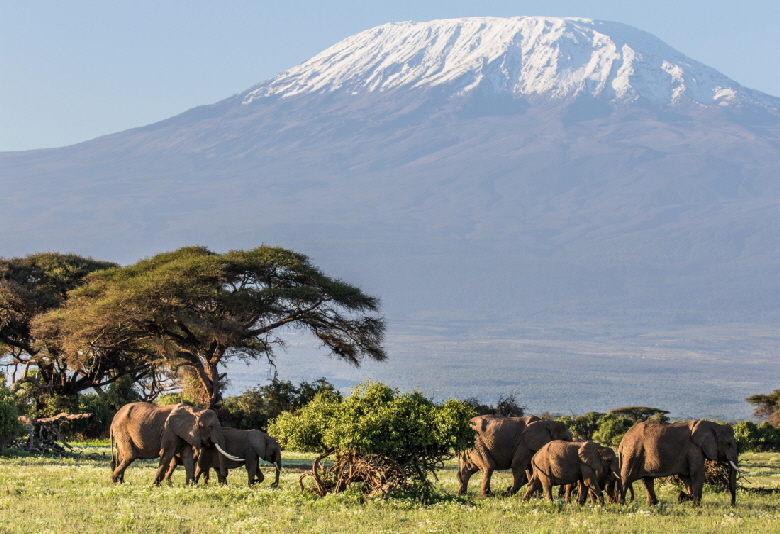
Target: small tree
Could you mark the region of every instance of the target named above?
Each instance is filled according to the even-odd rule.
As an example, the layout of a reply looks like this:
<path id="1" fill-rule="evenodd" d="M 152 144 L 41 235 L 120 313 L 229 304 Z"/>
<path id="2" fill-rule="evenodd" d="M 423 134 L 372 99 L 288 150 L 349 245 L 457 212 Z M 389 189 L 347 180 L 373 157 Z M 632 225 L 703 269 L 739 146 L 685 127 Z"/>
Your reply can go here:
<path id="1" fill-rule="evenodd" d="M 462 401 L 473 409 L 477 415 L 498 415 L 520 417 L 524 416 L 525 406 L 520 405 L 517 400 L 515 392 L 505 395 L 501 393 L 496 405 L 490 405 L 482 404 L 478 398 L 474 397 L 467 398 Z"/>
<path id="2" fill-rule="evenodd" d="M 15 438 L 21 434 L 23 430 L 23 426 L 18 419 L 19 414 L 15 398 L 13 394 L 5 385 L 5 376 L 0 372 L 0 451 L 12 443 Z"/>
<path id="3" fill-rule="evenodd" d="M 605 415 L 604 413 L 594 412 L 589 412 L 583 415 L 561 416 L 555 420 L 562 422 L 567 426 L 575 438 L 588 441 L 592 440 L 595 432 L 599 429 L 600 421 Z"/>
<path id="4" fill-rule="evenodd" d="M 302 381 L 297 387 L 288 381 L 281 381 L 275 376 L 268 385 L 248 390 L 239 395 L 225 398 L 220 414 L 220 419 L 225 425 L 241 429 L 255 429 L 266 430 L 268 423 L 284 411 L 295 412 L 312 401 L 319 392 L 326 392 L 340 399 L 341 395 L 324 377 L 311 382 Z"/>
<path id="5" fill-rule="evenodd" d="M 434 491 L 430 478 L 444 459 L 473 445 L 475 432 L 468 426 L 473 410 L 462 401 L 450 400 L 438 405 L 418 392 L 403 394 L 381 383 L 369 382 L 356 387 L 349 397 L 341 399 L 331 391 L 323 391 L 295 414 L 287 412 L 281 414 L 269 427 L 269 433 L 278 438 L 286 448 L 303 451 L 316 452 L 320 455 L 314 463 L 312 472 L 301 477 L 301 487 L 306 476 L 313 478 L 315 493 L 321 496 L 333 492 L 340 492 L 357 483 L 365 494 L 387 496 L 393 492 L 410 493 L 424 501 L 432 499 Z M 322 458 L 335 455 L 333 466 L 321 468 Z"/>
<path id="6" fill-rule="evenodd" d="M 670 412 L 657 408 L 642 406 L 630 406 L 628 407 L 617 408 L 609 411 L 609 415 L 617 417 L 622 417 L 630 419 L 634 423 L 650 420 L 655 420 L 663 422 L 668 422 L 668 418 L 666 417 Z"/>
<path id="7" fill-rule="evenodd" d="M 42 397 L 36 404 L 51 404 L 51 397 L 62 396 L 73 398 L 82 391 L 105 386 L 125 375 L 132 375 L 136 380 L 147 375 L 150 369 L 143 363 L 139 367 L 134 356 L 119 352 L 103 352 L 85 361 L 76 361 L 67 357 L 61 349 L 57 333 L 53 331 L 36 331 L 34 325 L 36 318 L 48 312 L 61 308 L 67 300 L 69 292 L 83 285 L 91 273 L 117 267 L 113 263 L 93 260 L 71 254 L 41 253 L 20 258 L 0 259 L 0 358 L 12 368 L 11 378 L 15 385 L 27 384 L 27 396 Z"/>
<path id="8" fill-rule="evenodd" d="M 602 444 L 614 447 L 618 446 L 624 435 L 634 423 L 632 420 L 626 417 L 620 417 L 610 414 L 600 417 L 598 429 L 592 434 L 592 440 Z"/>
<path id="9" fill-rule="evenodd" d="M 754 406 L 754 416 L 760 420 L 764 420 L 776 427 L 780 427 L 780 389 L 776 389 L 771 393 L 767 395 L 760 394 L 751 396 L 744 400 Z"/>

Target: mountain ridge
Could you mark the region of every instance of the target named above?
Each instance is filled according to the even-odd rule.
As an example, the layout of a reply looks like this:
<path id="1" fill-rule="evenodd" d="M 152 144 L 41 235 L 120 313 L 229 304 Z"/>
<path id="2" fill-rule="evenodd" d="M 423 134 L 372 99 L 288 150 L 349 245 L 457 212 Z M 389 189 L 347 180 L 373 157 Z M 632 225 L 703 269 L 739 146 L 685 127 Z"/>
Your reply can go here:
<path id="1" fill-rule="evenodd" d="M 484 70 L 437 85 L 396 86 L 383 90 L 341 90 L 274 94 L 243 103 L 252 92 L 291 80 L 286 73 L 214 104 L 193 109 L 164 121 L 63 148 L 0 154 L 0 211 L 7 222 L 0 243 L 3 257 L 45 250 L 72 252 L 124 263 L 181 246 L 200 244 L 218 250 L 250 248 L 264 242 L 306 253 L 325 271 L 382 298 L 390 330 L 389 342 L 408 381 L 432 373 L 424 354 L 436 352 L 444 362 L 447 347 L 467 342 L 459 351 L 462 362 L 487 362 L 479 387 L 498 393 L 508 382 L 527 383 L 525 365 L 537 358 L 534 377 L 548 377 L 552 384 L 533 401 L 559 412 L 554 384 L 559 369 L 545 366 L 544 354 L 595 380 L 603 380 L 579 362 L 598 361 L 621 378 L 603 385 L 602 396 L 621 405 L 644 403 L 616 383 L 647 384 L 647 363 L 611 359 L 614 348 L 668 337 L 658 332 L 721 332 L 731 348 L 725 356 L 710 344 L 687 338 L 663 342 L 707 362 L 710 354 L 720 354 L 717 370 L 685 362 L 686 373 L 719 387 L 696 389 L 714 407 L 723 388 L 723 369 L 731 367 L 734 376 L 750 367 L 750 378 L 729 387 L 728 402 L 739 403 L 749 394 L 774 389 L 769 340 L 758 342 L 745 332 L 776 332 L 780 314 L 780 182 L 780 119 L 777 111 L 734 82 L 734 97 L 724 101 L 707 85 L 708 105 L 683 95 L 673 101 L 670 73 L 660 68 L 650 86 L 666 88 L 664 104 L 645 97 L 610 99 L 607 82 L 599 95 L 574 90 L 564 98 L 500 92 L 472 83 Z M 548 344 L 515 364 L 511 352 L 524 349 L 522 325 L 534 325 L 536 335 L 558 339 L 571 323 L 614 331 L 631 324 L 616 342 L 599 346 L 611 352 L 591 357 L 568 346 Z M 453 385 L 457 369 L 448 369 L 448 396 L 472 396 L 475 385 Z M 675 403 L 685 403 L 687 387 L 676 383 Z M 509 76 L 489 82 L 505 88 L 518 87 Z M 676 362 L 665 362 L 669 381 L 675 377 Z M 354 71 L 352 80 L 366 85 L 365 71 Z M 488 363 L 499 354 L 503 362 L 494 373 Z M 739 345 L 757 348 L 741 353 Z M 614 60 L 608 72 L 620 70 Z"/>
<path id="2" fill-rule="evenodd" d="M 611 101 L 630 101 L 643 97 L 657 104 L 676 103 L 685 97 L 702 104 L 758 103 L 780 108 L 780 99 L 743 87 L 715 70 L 685 56 L 650 34 L 624 24 L 576 18 L 532 17 L 496 18 L 483 17 L 386 24 L 370 29 L 343 40 L 307 61 L 241 93 L 243 103 L 247 105 L 258 98 L 280 95 L 285 98 L 299 94 L 336 91 L 369 92 L 405 87 L 453 85 L 453 94 L 465 94 L 478 88 L 495 93 L 507 93 L 517 96 L 546 94 L 554 100 L 585 94 Z"/>

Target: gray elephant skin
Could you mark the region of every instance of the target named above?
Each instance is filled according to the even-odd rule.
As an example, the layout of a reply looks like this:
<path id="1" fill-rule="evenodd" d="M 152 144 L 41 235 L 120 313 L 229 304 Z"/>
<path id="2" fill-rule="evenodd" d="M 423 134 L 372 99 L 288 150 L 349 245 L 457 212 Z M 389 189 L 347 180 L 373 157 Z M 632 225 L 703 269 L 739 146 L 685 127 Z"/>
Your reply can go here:
<path id="1" fill-rule="evenodd" d="M 738 452 L 733 430 L 730 426 L 702 420 L 669 424 L 657 422 L 644 422 L 635 424 L 624 436 L 618 450 L 622 481 L 621 502 L 625 501 L 626 490 L 634 481 L 642 479 L 646 489 L 648 503 L 656 505 L 658 501 L 654 489 L 654 478 L 677 475 L 686 486 L 687 494 L 681 493 L 679 500 L 691 499 L 696 506 L 700 505 L 705 473 L 704 459 L 725 461 L 730 463 L 729 489 L 733 506 L 736 502 L 736 472 L 738 460 Z"/>
<path id="2" fill-rule="evenodd" d="M 277 488 L 282 465 L 281 448 L 277 440 L 269 435 L 259 430 L 241 430 L 223 426 L 223 433 L 225 437 L 225 449 L 229 454 L 245 459 L 242 462 L 226 459 L 225 463 L 228 469 L 233 469 L 245 465 L 248 478 L 249 486 L 264 481 L 264 476 L 259 466 L 259 459 L 275 464 L 275 481 L 270 485 Z M 221 455 L 214 449 L 203 449 L 198 459 L 195 477 L 197 481 L 202 473 L 205 483 L 208 483 L 210 469 L 219 470 Z M 220 482 L 227 482 L 220 477 Z"/>
<path id="3" fill-rule="evenodd" d="M 593 501 L 602 501 L 602 487 L 600 479 L 606 482 L 609 473 L 618 466 L 614 452 L 610 455 L 615 458 L 614 466 L 609 454 L 601 450 L 599 444 L 592 442 L 551 441 L 535 453 L 531 461 L 532 475 L 523 500 L 528 500 L 532 494 L 542 488 L 547 501 L 552 502 L 552 487 L 556 485 L 567 485 L 567 501 L 570 497 L 573 484 L 579 484 L 578 502 L 583 505 L 589 493 Z"/>
<path id="4" fill-rule="evenodd" d="M 181 454 L 187 477 L 187 484 L 194 483 L 195 465 L 194 459 L 204 448 L 218 446 L 224 450 L 225 439 L 215 411 L 179 404 L 159 407 L 149 403 L 141 402 L 124 405 L 115 415 L 110 428 L 112 455 L 112 481 L 120 483 L 124 482 L 124 472 L 135 459 L 146 459 L 161 458 L 154 482 L 159 485 L 177 454 Z M 227 468 L 223 461 L 219 471 L 227 477 Z"/>
<path id="5" fill-rule="evenodd" d="M 599 474 L 598 479 L 599 486 L 605 493 L 607 503 L 615 503 L 620 501 L 620 493 L 621 489 L 619 464 L 617 456 L 614 450 L 610 447 L 595 443 L 598 450 L 601 461 L 602 469 Z M 560 486 L 558 495 L 565 497 L 566 502 L 571 502 L 571 498 L 573 491 L 576 487 L 578 491 L 578 496 L 587 494 L 588 489 L 582 480 L 575 484 L 566 484 Z M 529 489 L 525 495 L 524 500 L 532 496 L 537 492 L 541 493 L 541 484 L 536 484 L 533 490 Z M 534 475 L 529 471 L 526 476 L 530 481 Z M 594 503 L 595 499 L 591 496 Z"/>
<path id="6" fill-rule="evenodd" d="M 526 481 L 525 472 L 534 453 L 540 449 L 547 443 L 554 440 L 571 441 L 572 435 L 563 423 L 540 419 L 534 416 L 520 417 L 488 416 L 475 416 L 469 422 L 477 433 L 474 448 L 461 453 L 459 458 L 458 479 L 460 483 L 458 494 L 466 494 L 469 478 L 479 470 L 483 471 L 481 495 L 491 494 L 490 481 L 493 471 L 511 469 L 514 483 L 506 490 L 510 495 L 516 493 Z"/>

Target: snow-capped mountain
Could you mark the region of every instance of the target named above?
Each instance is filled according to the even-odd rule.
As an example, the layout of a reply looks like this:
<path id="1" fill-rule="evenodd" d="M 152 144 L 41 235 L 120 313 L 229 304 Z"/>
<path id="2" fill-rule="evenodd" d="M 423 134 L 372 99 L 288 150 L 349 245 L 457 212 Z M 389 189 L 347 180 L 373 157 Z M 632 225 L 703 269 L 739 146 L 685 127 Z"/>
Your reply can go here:
<path id="1" fill-rule="evenodd" d="M 749 102 L 778 107 L 780 100 L 743 87 L 715 70 L 685 56 L 651 35 L 623 24 L 576 18 L 517 17 L 513 18 L 472 18 L 396 23 L 379 26 L 347 38 L 300 65 L 254 87 L 242 95 L 243 104 L 248 104 L 260 98 L 276 96 L 287 97 L 310 93 L 345 93 L 383 92 L 407 88 L 444 87 L 450 95 L 463 95 L 477 90 L 517 97 L 542 96 L 552 99 L 563 99 L 584 95 L 612 101 L 633 101 L 643 98 L 657 104 L 678 104 L 686 99 L 705 105 L 730 105 Z"/>
<path id="2" fill-rule="evenodd" d="M 125 263 L 180 246 L 199 244 L 221 251 L 267 243 L 306 253 L 329 275 L 340 277 L 381 298 L 390 328 L 391 365 L 374 369 L 376 378 L 395 368 L 391 384 L 461 398 L 476 396 L 490 401 L 519 387 L 525 401 L 554 413 L 580 409 L 562 402 L 561 390 L 588 397 L 587 410 L 629 405 L 675 406 L 696 417 L 732 418 L 746 396 L 777 387 L 776 326 L 780 320 L 780 181 L 780 99 L 748 89 L 640 31 L 621 24 L 575 19 L 524 17 L 509 19 L 482 18 L 387 24 L 350 37 L 304 63 L 241 93 L 157 123 L 58 149 L 0 154 L 0 256 L 11 257 L 51 249 Z M 309 367 L 320 358 L 305 358 L 290 378 L 332 377 L 333 362 L 322 358 L 327 369 Z M 524 342 L 531 331 L 550 334 L 537 344 Z M 693 338 L 677 339 L 673 331 L 690 327 Z M 643 347 L 648 359 L 634 358 L 634 347 Z M 254 376 L 245 383 L 247 388 L 265 379 Z M 585 333 L 568 328 L 586 323 Z"/>

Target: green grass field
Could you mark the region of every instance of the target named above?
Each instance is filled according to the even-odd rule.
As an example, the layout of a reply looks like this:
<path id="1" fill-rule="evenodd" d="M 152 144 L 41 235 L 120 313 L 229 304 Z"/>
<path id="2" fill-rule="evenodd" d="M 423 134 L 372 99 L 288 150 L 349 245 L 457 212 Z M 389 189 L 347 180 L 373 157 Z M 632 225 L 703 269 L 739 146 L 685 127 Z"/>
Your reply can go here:
<path id="1" fill-rule="evenodd" d="M 780 494 L 761 494 L 739 491 L 737 507 L 730 507 L 728 493 L 706 488 L 701 508 L 694 508 L 690 503 L 676 504 L 677 487 L 663 484 L 658 491 L 662 504 L 652 508 L 645 503 L 641 484 L 635 485 L 640 502 L 624 505 L 580 505 L 534 500 L 523 504 L 518 496 L 481 498 L 478 494 L 480 472 L 471 481 L 467 497 L 456 497 L 455 461 L 449 462 L 439 474 L 442 499 L 427 507 L 405 499 L 365 500 L 356 492 L 317 498 L 298 489 L 298 477 L 310 456 L 285 452 L 285 469 L 278 489 L 270 489 L 267 482 L 249 489 L 246 485 L 244 472 L 233 470 L 227 486 L 184 487 L 184 472 L 177 472 L 172 485 L 151 486 L 157 461 L 138 461 L 127 470 L 125 485 L 114 485 L 109 481 L 108 447 L 94 444 L 66 459 L 27 457 L 0 458 L 0 533 L 130 532 L 139 533 L 353 532 L 357 533 L 430 532 L 458 533 L 463 532 L 663 532 L 714 532 L 765 533 L 780 532 Z M 753 474 L 740 481 L 745 486 L 780 487 L 780 453 L 744 454 L 740 464 Z M 494 477 L 493 488 L 508 487 L 511 475 L 503 471 Z M 273 467 L 267 467 L 266 478 L 272 477 Z"/>

